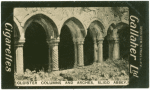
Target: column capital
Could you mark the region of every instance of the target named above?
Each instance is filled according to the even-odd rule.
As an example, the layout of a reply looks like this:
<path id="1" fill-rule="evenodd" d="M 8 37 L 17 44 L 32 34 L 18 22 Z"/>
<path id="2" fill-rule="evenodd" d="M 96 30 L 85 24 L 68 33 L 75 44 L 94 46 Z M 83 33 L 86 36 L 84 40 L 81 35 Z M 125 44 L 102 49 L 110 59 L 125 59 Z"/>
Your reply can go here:
<path id="1" fill-rule="evenodd" d="M 119 41 L 119 37 L 113 37 L 113 40 L 118 41 Z"/>
<path id="2" fill-rule="evenodd" d="M 114 42 L 114 40 L 108 40 L 109 45 L 110 44 Z"/>
<path id="3" fill-rule="evenodd" d="M 77 43 L 77 39 L 73 38 L 73 43 L 76 44 Z"/>
<path id="4" fill-rule="evenodd" d="M 101 38 L 97 39 L 98 43 L 101 44 L 103 43 L 104 38 Z"/>
<path id="5" fill-rule="evenodd" d="M 98 41 L 98 44 L 103 44 L 103 40 L 99 40 L 101 41 Z"/>
<path id="6" fill-rule="evenodd" d="M 114 40 L 115 43 L 119 43 L 119 38 L 118 40 Z"/>
<path id="7" fill-rule="evenodd" d="M 112 37 L 114 38 L 114 42 L 117 43 L 119 43 L 119 37 Z"/>
<path id="8" fill-rule="evenodd" d="M 24 40 L 19 40 L 19 41 L 15 43 L 15 46 L 19 47 L 23 47 L 25 42 Z"/>
<path id="9" fill-rule="evenodd" d="M 84 39 L 80 38 L 77 39 L 77 44 L 82 45 L 84 44 Z"/>
<path id="10" fill-rule="evenodd" d="M 56 44 L 57 46 L 60 41 L 60 39 L 56 38 L 58 39 L 54 38 L 50 40 L 47 40 L 47 43 L 50 45 L 54 45 L 55 46 Z"/>
<path id="11" fill-rule="evenodd" d="M 103 38 L 98 38 L 97 41 L 103 41 L 105 39 Z"/>

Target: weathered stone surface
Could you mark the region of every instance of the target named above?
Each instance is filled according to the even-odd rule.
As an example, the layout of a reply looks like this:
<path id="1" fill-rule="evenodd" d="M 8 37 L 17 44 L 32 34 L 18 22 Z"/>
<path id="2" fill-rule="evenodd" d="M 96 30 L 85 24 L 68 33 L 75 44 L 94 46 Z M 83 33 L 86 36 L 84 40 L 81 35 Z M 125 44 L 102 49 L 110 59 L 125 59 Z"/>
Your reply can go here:
<path id="1" fill-rule="evenodd" d="M 59 7 L 54 8 L 40 7 L 42 8 L 37 7 L 39 8 L 35 7 L 37 8 L 15 8 L 14 11 L 14 18 L 18 19 L 17 20 L 17 22 L 19 22 L 22 27 L 24 27 L 27 20 L 31 18 L 31 17 L 35 15 L 40 14 L 44 15 L 49 18 L 55 23 L 59 33 L 66 20 L 71 19 L 69 18 L 74 17 L 80 21 L 83 25 L 85 29 L 86 30 L 93 21 L 96 20 L 100 21 L 105 28 L 104 30 L 106 30 L 103 32 L 107 33 L 108 28 L 110 25 L 111 24 L 116 22 L 117 23 L 122 21 L 123 22 L 128 24 L 129 11 L 127 7 L 120 7 L 116 8 L 106 7 L 78 7 L 74 8 L 70 7 L 58 8 Z"/>

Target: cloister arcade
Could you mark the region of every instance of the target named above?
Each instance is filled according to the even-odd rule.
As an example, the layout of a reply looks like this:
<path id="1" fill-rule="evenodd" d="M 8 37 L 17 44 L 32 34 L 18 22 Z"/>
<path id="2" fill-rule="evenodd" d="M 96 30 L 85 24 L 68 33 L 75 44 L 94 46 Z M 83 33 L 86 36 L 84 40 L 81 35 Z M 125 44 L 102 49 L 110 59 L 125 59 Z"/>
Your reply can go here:
<path id="1" fill-rule="evenodd" d="M 56 10 L 50 9 L 44 11 L 43 9 L 39 8 L 36 9 L 28 8 L 28 10 L 24 8 L 16 8 L 14 12 L 15 13 L 14 18 L 14 29 L 15 51 L 15 72 L 19 74 L 23 74 L 25 69 L 31 67 L 29 66 L 34 66 L 30 61 L 42 66 L 38 66 L 38 67 L 42 67 L 47 68 L 48 72 L 55 71 L 62 69 L 67 69 L 71 68 L 80 67 L 94 63 L 100 63 L 102 64 L 104 60 L 104 55 L 102 55 L 107 53 L 109 59 L 120 59 L 120 48 L 119 44 L 120 38 L 119 31 L 124 27 L 128 27 L 128 23 L 122 21 L 117 19 L 110 14 L 108 14 L 110 18 L 107 17 L 103 15 L 100 14 L 102 13 L 106 13 L 101 11 L 101 12 L 97 14 L 93 14 L 94 13 L 92 12 L 77 12 L 81 10 L 79 8 L 72 10 L 74 8 L 67 8 L 63 10 L 61 10 L 65 12 L 60 12 Z M 22 13 L 18 14 L 19 13 L 21 9 Z M 103 43 L 103 42 L 105 41 L 105 47 Z M 35 66 L 37 69 L 36 64 Z M 104 49 L 105 51 L 102 50 Z"/>

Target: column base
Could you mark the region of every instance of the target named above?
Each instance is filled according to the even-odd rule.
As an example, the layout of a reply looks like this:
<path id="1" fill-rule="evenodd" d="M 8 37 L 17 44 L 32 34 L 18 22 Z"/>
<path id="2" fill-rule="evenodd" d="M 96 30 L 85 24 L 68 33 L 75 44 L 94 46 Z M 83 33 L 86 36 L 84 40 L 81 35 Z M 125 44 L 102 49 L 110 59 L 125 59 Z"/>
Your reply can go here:
<path id="1" fill-rule="evenodd" d="M 93 63 L 98 61 L 99 60 L 94 60 Z"/>
<path id="2" fill-rule="evenodd" d="M 119 60 L 121 58 L 115 58 L 112 60 Z"/>
<path id="3" fill-rule="evenodd" d="M 74 68 L 77 68 L 78 66 L 79 65 L 74 65 Z"/>
<path id="4" fill-rule="evenodd" d="M 83 63 L 82 65 L 78 65 L 78 67 L 83 67 L 84 65 Z"/>
<path id="5" fill-rule="evenodd" d="M 24 75 L 24 72 L 20 72 L 18 73 L 17 71 L 16 75 Z"/>
<path id="6" fill-rule="evenodd" d="M 51 71 L 59 71 L 59 68 L 56 68 Z"/>
<path id="7" fill-rule="evenodd" d="M 52 72 L 52 70 L 50 69 L 48 69 L 48 72 Z"/>
<path id="8" fill-rule="evenodd" d="M 93 61 L 93 63 L 97 63 L 97 61 Z"/>
<path id="9" fill-rule="evenodd" d="M 103 63 L 103 61 L 97 61 L 97 63 Z"/>

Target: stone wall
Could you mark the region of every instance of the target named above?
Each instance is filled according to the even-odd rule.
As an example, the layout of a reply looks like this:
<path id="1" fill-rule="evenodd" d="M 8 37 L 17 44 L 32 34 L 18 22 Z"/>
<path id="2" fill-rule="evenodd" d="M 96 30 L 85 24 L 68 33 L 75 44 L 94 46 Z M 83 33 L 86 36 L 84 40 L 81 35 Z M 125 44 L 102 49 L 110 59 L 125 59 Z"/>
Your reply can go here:
<path id="1" fill-rule="evenodd" d="M 123 22 L 128 24 L 128 20 L 129 12 L 128 8 L 124 7 L 119 8 L 105 7 L 75 7 L 77 8 L 70 7 L 66 7 L 58 8 L 60 7 L 49 8 L 45 7 L 39 8 L 40 7 L 36 8 L 15 8 L 14 11 L 14 20 L 17 25 L 19 29 L 21 35 L 21 32 L 24 32 L 24 28 L 27 21 L 32 17 L 38 14 L 40 14 L 44 15 L 50 19 L 55 24 L 58 31 L 58 35 L 60 34 L 62 26 L 63 26 L 66 21 L 73 17 L 79 20 L 83 26 L 85 30 L 86 31 L 89 27 L 89 26 L 92 22 L 96 20 L 99 21 L 104 28 L 104 36 L 106 36 L 108 28 L 112 23 L 114 23 L 116 24 L 120 22 Z"/>

